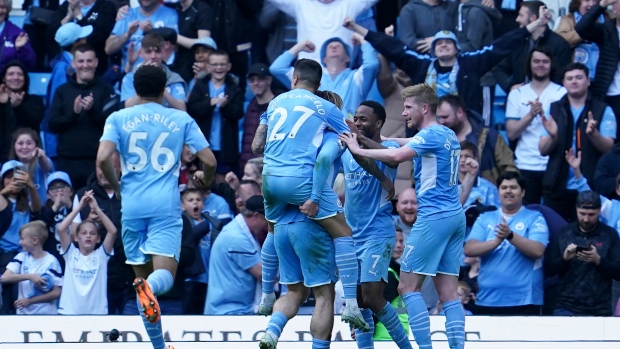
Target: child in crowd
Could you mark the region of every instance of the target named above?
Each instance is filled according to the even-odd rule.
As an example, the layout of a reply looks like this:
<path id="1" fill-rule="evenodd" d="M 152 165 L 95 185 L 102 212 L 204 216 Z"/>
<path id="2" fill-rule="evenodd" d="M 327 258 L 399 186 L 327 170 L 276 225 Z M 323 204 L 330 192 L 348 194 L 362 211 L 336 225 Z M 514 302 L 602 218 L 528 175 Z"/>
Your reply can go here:
<path id="1" fill-rule="evenodd" d="M 73 193 L 72 184 L 68 174 L 64 172 L 58 171 L 50 174 L 47 179 L 47 200 L 41 211 L 41 218 L 46 224 L 48 228 L 49 236 L 44 246 L 44 250 L 52 254 L 59 260 L 64 274 L 65 266 L 65 262 L 60 253 L 61 247 L 60 240 L 58 236 L 56 228 L 57 224 L 61 223 L 72 209 L 73 203 Z"/>
<path id="2" fill-rule="evenodd" d="M 115 226 L 98 205 L 92 191 L 87 191 L 82 197 L 77 208 L 70 213 L 57 227 L 61 245 L 61 252 L 66 264 L 66 270 L 63 293 L 60 298 L 59 314 L 78 314 L 99 315 L 108 314 L 107 289 L 107 270 L 108 260 L 112 254 L 117 231 Z M 74 234 L 69 235 L 69 228 L 75 217 L 86 205 L 90 206 L 90 212 L 89 219 L 81 222 L 77 227 Z M 98 218 L 107 232 L 104 239 L 103 244 L 99 245 L 102 238 L 98 225 L 91 218 Z M 77 248 L 73 245 L 71 240 L 77 243 Z"/>
<path id="3" fill-rule="evenodd" d="M 17 310 L 17 314 L 24 315 L 36 314 L 41 315 L 57 315 L 57 300 L 61 294 L 61 288 L 63 283 L 60 265 L 56 258 L 42 249 L 48 234 L 45 224 L 41 221 L 33 221 L 22 226 L 19 231 L 20 238 L 19 243 L 23 250 L 7 265 L 6 270 L 0 279 L 3 284 L 18 283 L 18 299 L 13 303 Z"/>
<path id="4" fill-rule="evenodd" d="M 13 134 L 12 143 L 12 147 L 9 154 L 9 158 L 21 162 L 30 176 L 41 199 L 46 198 L 46 179 L 49 174 L 54 171 L 54 167 L 52 161 L 47 157 L 45 152 L 42 148 L 41 140 L 35 131 L 29 128 L 20 128 Z"/>

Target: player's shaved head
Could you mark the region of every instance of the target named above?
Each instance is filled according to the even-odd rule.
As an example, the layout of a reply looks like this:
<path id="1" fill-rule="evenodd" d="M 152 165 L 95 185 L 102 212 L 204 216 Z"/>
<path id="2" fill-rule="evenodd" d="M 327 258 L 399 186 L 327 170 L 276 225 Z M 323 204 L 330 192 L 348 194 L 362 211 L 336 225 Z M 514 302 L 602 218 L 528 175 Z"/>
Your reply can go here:
<path id="1" fill-rule="evenodd" d="M 162 96 L 166 87 L 167 79 L 166 73 L 161 68 L 150 65 L 142 65 L 136 72 L 134 76 L 134 87 L 137 95 L 142 98 L 149 99 L 155 99 Z"/>
<path id="2" fill-rule="evenodd" d="M 294 69 L 293 76 L 293 87 L 303 87 L 308 88 L 311 92 L 315 92 L 318 90 L 322 76 L 323 71 L 321 65 L 317 62 L 311 59 L 301 59 L 296 62 Z"/>

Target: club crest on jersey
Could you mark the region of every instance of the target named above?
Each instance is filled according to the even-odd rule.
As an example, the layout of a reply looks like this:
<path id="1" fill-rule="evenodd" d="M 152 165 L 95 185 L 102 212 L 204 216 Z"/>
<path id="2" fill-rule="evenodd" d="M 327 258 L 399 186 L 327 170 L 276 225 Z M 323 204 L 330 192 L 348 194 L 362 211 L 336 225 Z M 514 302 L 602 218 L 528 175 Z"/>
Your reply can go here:
<path id="1" fill-rule="evenodd" d="M 518 230 L 523 230 L 525 228 L 525 224 L 523 222 L 519 222 L 515 225 L 515 229 Z"/>

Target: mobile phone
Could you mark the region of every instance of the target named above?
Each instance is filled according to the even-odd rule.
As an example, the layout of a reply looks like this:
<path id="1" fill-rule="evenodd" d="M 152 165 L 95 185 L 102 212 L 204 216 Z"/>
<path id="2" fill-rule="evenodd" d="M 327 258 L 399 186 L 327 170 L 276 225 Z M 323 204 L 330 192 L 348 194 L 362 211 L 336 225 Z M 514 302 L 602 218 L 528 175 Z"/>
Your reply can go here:
<path id="1" fill-rule="evenodd" d="M 576 252 L 582 252 L 586 250 L 589 250 L 591 246 L 592 245 L 577 245 Z"/>

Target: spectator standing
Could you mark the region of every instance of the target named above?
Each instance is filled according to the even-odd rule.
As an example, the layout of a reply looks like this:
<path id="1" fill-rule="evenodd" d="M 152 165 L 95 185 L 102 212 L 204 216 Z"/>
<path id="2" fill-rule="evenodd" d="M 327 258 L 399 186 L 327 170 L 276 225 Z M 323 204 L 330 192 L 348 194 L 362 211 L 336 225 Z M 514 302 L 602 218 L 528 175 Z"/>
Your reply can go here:
<path id="1" fill-rule="evenodd" d="M 141 42 L 140 55 L 143 60 L 143 64 L 152 65 L 162 69 L 166 74 L 167 80 L 163 98 L 164 106 L 173 108 L 184 111 L 186 110 L 186 85 L 184 80 L 176 73 L 170 70 L 164 62 L 164 49 L 165 41 L 161 36 L 151 33 L 143 37 Z M 123 77 L 120 98 L 122 105 L 127 108 L 135 105 L 139 100 L 134 87 L 134 77 L 135 71 L 142 65 L 136 65 L 132 71 Z"/>
<path id="2" fill-rule="evenodd" d="M 597 192 L 609 199 L 620 199 L 620 195 L 616 191 L 617 177 L 620 173 L 620 162 L 616 160 L 620 158 L 620 144 L 615 144 L 608 153 L 605 154 L 600 158 L 596 167 L 594 184 Z"/>
<path id="3" fill-rule="evenodd" d="M 571 0 L 569 7 L 569 13 L 561 17 L 559 24 L 555 31 L 567 41 L 574 50 L 573 55 L 573 61 L 582 63 L 588 67 L 590 80 L 594 80 L 596 67 L 600 54 L 600 50 L 597 44 L 589 41 L 584 41 L 575 30 L 576 25 L 597 1 L 595 0 Z M 598 23 L 604 23 L 610 16 L 606 13 L 602 13 L 598 19 Z"/>
<path id="4" fill-rule="evenodd" d="M 122 55 L 122 62 L 121 66 L 125 67 L 128 60 L 128 52 L 132 49 L 137 53 L 139 49 L 145 32 L 151 29 L 164 27 L 171 28 L 178 32 L 178 17 L 176 11 L 168 7 L 162 5 L 156 0 L 140 0 L 138 7 L 129 9 L 126 15 L 120 11 L 122 13 L 115 24 L 113 29 L 105 44 L 105 53 L 109 56 L 120 51 Z"/>
<path id="5" fill-rule="evenodd" d="M 533 31 L 531 37 L 514 43 L 511 50 L 510 55 L 499 64 L 494 71 L 497 82 L 506 93 L 510 93 L 515 88 L 523 85 L 531 81 L 532 77 L 528 75 L 527 69 L 529 60 L 528 56 L 533 48 L 538 48 L 545 47 L 551 55 L 551 58 L 560 71 L 571 61 L 571 48 L 567 41 L 558 34 L 554 32 L 546 25 L 539 27 Z M 519 10 L 519 14 L 516 20 L 521 28 L 525 27 L 534 22 L 540 19 L 539 8 L 546 5 L 543 2 L 537 0 L 533 1 L 523 1 Z M 550 77 L 553 82 L 557 83 L 561 83 L 561 73 L 555 74 Z"/>
<path id="6" fill-rule="evenodd" d="M 498 9 L 484 5 L 481 0 L 460 0 L 459 6 L 451 6 L 454 8 L 453 17 L 453 21 L 456 22 L 456 28 L 454 28 L 458 43 L 463 52 L 474 52 L 483 48 L 491 44 L 494 38 L 494 34 L 493 25 L 502 21 L 502 15 Z"/>
<path id="7" fill-rule="evenodd" d="M 108 260 L 115 253 L 113 249 L 117 231 L 115 225 L 99 207 L 92 191 L 87 191 L 80 200 L 79 206 L 66 217 L 58 226 L 58 235 L 60 239 L 61 252 L 67 266 L 63 284 L 64 288 L 60 298 L 58 313 L 66 315 L 108 315 L 108 304 L 106 295 Z M 74 219 L 85 206 L 90 206 L 91 214 L 95 213 L 101 222 L 102 227 L 92 220 L 86 220 L 79 224 L 73 233 L 69 233 L 69 228 Z M 77 248 L 72 244 L 77 242 Z M 97 246 L 103 240 L 102 244 Z"/>
<path id="8" fill-rule="evenodd" d="M 514 161 L 514 154 L 498 131 L 492 128 L 484 127 L 484 122 L 481 115 L 467 108 L 462 98 L 454 95 L 447 95 L 440 98 L 438 103 L 437 116 L 439 123 L 452 129 L 457 136 L 460 142 L 465 141 L 473 143 L 477 148 L 480 176 L 493 184 L 501 173 L 508 171 L 518 171 Z"/>
<path id="9" fill-rule="evenodd" d="M 195 84 L 196 80 L 199 80 L 205 77 L 208 73 L 208 57 L 212 51 L 217 49 L 217 45 L 213 39 L 209 37 L 204 37 L 197 40 L 196 39 L 196 43 L 192 45 L 192 51 L 194 55 L 194 62 L 192 66 L 192 70 L 193 74 L 192 78 L 189 82 L 188 87 L 188 91 L 192 90 Z"/>
<path id="10" fill-rule="evenodd" d="M 58 13 L 61 18 L 60 25 L 64 25 L 68 23 L 75 23 L 82 27 L 92 26 L 92 34 L 87 37 L 87 43 L 94 47 L 97 56 L 102 58 L 100 63 L 97 68 L 96 72 L 97 76 L 101 76 L 108 68 L 108 59 L 102 59 L 106 57 L 105 46 L 106 41 L 115 25 L 116 7 L 112 1 L 106 0 L 67 0 L 58 7 Z"/>
<path id="11" fill-rule="evenodd" d="M 118 98 L 112 87 L 95 77 L 95 72 L 98 62 L 94 49 L 88 43 L 77 47 L 73 61 L 76 71 L 75 76 L 56 90 L 51 107 L 52 110 L 49 125 L 51 131 L 58 134 L 58 143 L 56 164 L 58 169 L 68 173 L 76 187 L 81 187 L 85 185 L 89 175 L 93 172 L 98 146 L 98 141 L 103 132 L 103 126 L 107 117 L 117 109 Z"/>
<path id="12" fill-rule="evenodd" d="M 543 280 L 542 259 L 548 242 L 549 234 L 547 226 L 542 214 L 524 207 L 522 202 L 526 189 L 526 180 L 515 172 L 506 172 L 497 179 L 501 204 L 501 209 L 482 214 L 476 221 L 467 239 L 464 250 L 466 257 L 480 257 L 480 271 L 477 279 L 479 287 L 476 302 L 478 315 L 540 315 L 540 308 L 543 303 Z"/>
<path id="13" fill-rule="evenodd" d="M 457 6 L 455 2 L 440 0 L 410 0 L 406 5 L 402 7 L 399 18 L 400 20 L 398 31 L 399 38 L 410 48 L 421 54 L 430 53 L 432 54 L 431 45 L 436 33 L 445 30 L 453 30 L 452 13 Z"/>
<path id="14" fill-rule="evenodd" d="M 192 51 L 193 45 L 197 43 L 200 38 L 210 37 L 214 18 L 212 9 L 205 1 L 195 0 L 180 0 L 175 6 L 179 18 L 178 29 L 179 34 L 177 38 L 178 47 L 176 65 L 178 73 L 188 82 L 194 77 L 192 66 L 194 62 L 194 55 Z"/>
<path id="15" fill-rule="evenodd" d="M 14 60 L 18 60 L 28 69 L 34 68 L 36 61 L 36 57 L 35 52 L 31 46 L 28 34 L 9 20 L 9 15 L 12 9 L 12 0 L 0 0 L 0 50 L 0 71 L 3 71 L 8 62 Z"/>
<path id="16" fill-rule="evenodd" d="M 73 196 L 74 192 L 72 186 L 70 178 L 65 172 L 58 171 L 50 174 L 47 179 L 47 198 L 42 208 L 40 217 L 46 224 L 48 231 L 48 238 L 43 246 L 44 250 L 55 256 L 59 262 L 64 276 L 65 266 L 65 261 L 61 254 L 61 248 L 60 239 L 57 233 L 57 224 L 61 223 L 72 210 L 73 206 Z"/>
<path id="17" fill-rule="evenodd" d="M 548 160 L 548 156 L 543 156 L 538 148 L 538 143 L 543 129 L 542 117 L 548 113 L 550 104 L 561 99 L 566 93 L 566 88 L 551 82 L 551 77 L 555 72 L 554 58 L 546 48 L 536 47 L 529 53 L 527 75 L 532 81 L 511 91 L 507 97 L 506 124 L 507 135 L 510 141 L 516 143 L 515 156 L 515 164 L 528 184 L 528 189 L 525 193 L 525 201 L 529 204 L 535 204 L 540 203 L 543 192 L 542 183 Z"/>
<path id="18" fill-rule="evenodd" d="M 580 63 L 572 63 L 567 68 L 564 74 L 564 86 L 568 92 L 562 99 L 551 104 L 549 115 L 542 119 L 543 128 L 539 143 L 539 148 L 541 155 L 549 155 L 549 161 L 543 177 L 543 197 L 545 205 L 553 209 L 569 222 L 573 221 L 577 218 L 574 207 L 577 194 L 577 187 L 575 173 L 565 160 L 565 153 L 572 150 L 581 154 L 581 171 L 589 181 L 589 186 L 594 187 L 595 171 L 596 165 L 603 154 L 607 152 L 612 148 L 616 135 L 616 119 L 611 108 L 605 103 L 595 99 L 588 91 L 590 81 L 587 67 Z"/>
<path id="19" fill-rule="evenodd" d="M 297 24 L 294 18 L 278 9 L 275 4 L 267 0 L 263 6 L 258 17 L 258 21 L 263 33 L 267 35 L 267 38 L 264 49 L 265 53 L 259 53 L 265 55 L 266 60 L 270 64 L 278 57 L 280 53 L 290 49 L 297 41 Z"/>
<path id="20" fill-rule="evenodd" d="M 45 152 L 42 148 L 42 145 L 38 135 L 34 130 L 27 128 L 23 128 L 16 131 L 13 136 L 12 148 L 9 155 L 10 159 L 21 162 L 32 180 L 42 202 L 46 199 L 46 179 L 49 174 L 54 171 L 54 166 L 51 160 L 47 156 Z"/>
<path id="21" fill-rule="evenodd" d="M 38 133 L 44 110 L 44 106 L 42 97 L 29 94 L 28 91 L 30 83 L 28 72 L 23 64 L 18 61 L 11 61 L 6 65 L 4 69 L 0 74 L 2 81 L 0 84 L 0 163 L 7 162 L 11 146 L 11 140 L 14 132 L 21 128 L 29 128 Z"/>
<path id="22" fill-rule="evenodd" d="M 605 101 L 612 109 L 616 117 L 620 116 L 620 71 L 617 58 L 620 53 L 620 43 L 617 29 L 620 24 L 620 3 L 616 0 L 602 0 L 597 4 L 593 5 L 590 9 L 576 25 L 575 30 L 583 39 L 597 44 L 600 50 L 599 60 L 596 66 L 595 79 L 590 89 L 594 97 Z M 612 5 L 612 12 L 616 18 L 607 20 L 603 23 L 598 22 L 600 17 L 609 5 Z M 616 140 L 620 135 L 619 131 L 617 130 Z"/>
<path id="23" fill-rule="evenodd" d="M 467 206 L 479 204 L 485 206 L 491 206 L 500 207 L 499 195 L 497 187 L 491 182 L 479 176 L 478 163 L 478 149 L 473 143 L 466 141 L 460 142 L 461 148 L 461 152 L 459 166 L 459 198 L 462 205 L 467 209 Z"/>
<path id="24" fill-rule="evenodd" d="M 599 221 L 601 210 L 601 201 L 599 195 L 592 191 L 586 191 L 578 194 L 576 202 L 577 221 L 569 224 L 558 234 L 550 244 L 546 252 L 544 265 L 547 276 L 559 275 L 558 295 L 553 314 L 557 316 L 611 316 L 615 305 L 612 301 L 612 280 L 620 280 L 620 239 L 615 229 Z"/>
<path id="25" fill-rule="evenodd" d="M 249 86 L 254 96 L 249 103 L 244 118 L 243 127 L 242 148 L 239 161 L 239 168 L 244 168 L 247 161 L 257 156 L 252 152 L 251 147 L 255 132 L 259 124 L 261 114 L 266 111 L 270 101 L 276 96 L 271 88 L 273 79 L 268 66 L 261 63 L 255 63 L 249 68 L 247 77 L 249 82 Z"/>
<path id="26" fill-rule="evenodd" d="M 225 174 L 231 171 L 238 172 L 239 148 L 239 141 L 238 122 L 243 116 L 243 106 L 244 94 L 239 85 L 229 73 L 231 66 L 228 54 L 222 50 L 212 51 L 208 58 L 210 74 L 202 79 L 197 81 L 189 96 L 187 104 L 187 111 L 197 123 L 201 130 L 206 136 L 217 161 L 217 169 L 214 179 L 216 184 L 223 183 Z"/>
<path id="27" fill-rule="evenodd" d="M 260 298 L 260 282 L 262 278 L 261 272 L 262 268 L 260 258 L 261 248 L 256 237 L 267 232 L 267 223 L 264 214 L 263 196 L 257 195 L 248 199 L 240 213 L 228 224 L 224 228 L 212 247 L 209 269 L 209 289 L 204 313 L 208 315 L 227 315 L 256 314 L 255 306 Z M 230 290 L 237 290 L 235 293 Z"/>
<path id="28" fill-rule="evenodd" d="M 3 287 L 7 284 L 18 283 L 18 299 L 14 304 L 18 315 L 57 315 L 57 300 L 60 296 L 63 283 L 60 265 L 54 256 L 44 251 L 42 247 L 47 237 L 47 231 L 44 223 L 40 221 L 35 221 L 24 225 L 19 229 L 20 243 L 23 250 L 9 263 L 1 278 Z"/>

